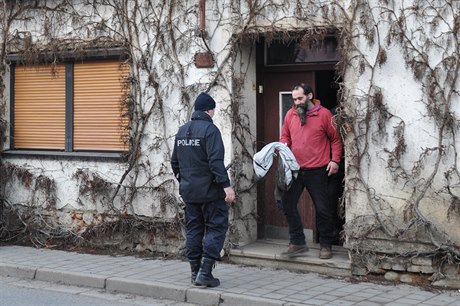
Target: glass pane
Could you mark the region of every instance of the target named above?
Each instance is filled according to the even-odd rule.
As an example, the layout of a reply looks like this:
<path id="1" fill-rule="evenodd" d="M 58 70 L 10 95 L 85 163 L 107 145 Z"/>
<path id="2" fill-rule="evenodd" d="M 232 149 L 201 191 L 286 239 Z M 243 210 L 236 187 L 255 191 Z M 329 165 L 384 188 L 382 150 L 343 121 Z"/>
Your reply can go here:
<path id="1" fill-rule="evenodd" d="M 293 102 L 292 98 L 292 94 L 289 90 L 289 92 L 281 92 L 279 93 L 280 109 L 280 126 L 280 136 L 281 134 L 281 129 L 284 122 L 284 119 L 286 114 L 292 106 Z"/>
<path id="2" fill-rule="evenodd" d="M 322 63 L 335 62 L 339 61 L 339 54 L 337 50 L 337 42 L 335 37 L 328 37 L 320 44 L 315 46 L 311 44 L 298 41 L 293 41 L 288 43 L 284 43 L 279 41 L 274 41 L 266 46 L 266 65 L 272 65 L 297 64 L 314 63 Z"/>

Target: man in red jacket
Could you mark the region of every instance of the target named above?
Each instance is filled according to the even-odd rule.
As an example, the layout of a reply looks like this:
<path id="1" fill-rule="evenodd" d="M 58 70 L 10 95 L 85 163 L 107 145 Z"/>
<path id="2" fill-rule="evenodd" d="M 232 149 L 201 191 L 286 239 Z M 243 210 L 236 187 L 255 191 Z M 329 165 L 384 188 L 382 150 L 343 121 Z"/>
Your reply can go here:
<path id="1" fill-rule="evenodd" d="M 295 257 L 301 255 L 309 250 L 306 244 L 302 221 L 297 208 L 297 204 L 304 188 L 307 188 L 315 206 L 317 227 L 319 233 L 320 249 L 319 258 L 324 259 L 332 258 L 332 245 L 335 240 L 334 235 L 335 231 L 336 205 L 329 200 L 328 193 L 328 177 L 338 172 L 342 149 L 342 142 L 334 124 L 332 113 L 327 109 L 322 107 L 319 100 L 314 99 L 313 90 L 309 85 L 301 83 L 294 86 L 292 90 L 293 106 L 287 113 L 284 120 L 280 141 L 290 148 L 301 168 L 298 176 L 290 188 L 283 196 L 282 203 L 285 216 L 289 227 L 290 241 L 289 248 L 283 254 L 289 257 Z"/>

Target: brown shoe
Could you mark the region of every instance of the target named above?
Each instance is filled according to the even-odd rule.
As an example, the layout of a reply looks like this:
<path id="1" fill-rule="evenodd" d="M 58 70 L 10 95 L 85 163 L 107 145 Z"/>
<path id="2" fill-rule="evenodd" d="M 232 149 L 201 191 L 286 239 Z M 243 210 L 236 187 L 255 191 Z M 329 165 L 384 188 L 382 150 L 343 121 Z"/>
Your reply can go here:
<path id="1" fill-rule="evenodd" d="M 302 255 L 310 250 L 309 249 L 306 244 L 304 245 L 299 245 L 289 244 L 288 250 L 280 254 L 289 258 L 300 256 L 304 256 Z"/>
<path id="2" fill-rule="evenodd" d="M 320 247 L 319 258 L 322 259 L 328 259 L 332 258 L 332 247 L 330 246 L 322 246 Z"/>

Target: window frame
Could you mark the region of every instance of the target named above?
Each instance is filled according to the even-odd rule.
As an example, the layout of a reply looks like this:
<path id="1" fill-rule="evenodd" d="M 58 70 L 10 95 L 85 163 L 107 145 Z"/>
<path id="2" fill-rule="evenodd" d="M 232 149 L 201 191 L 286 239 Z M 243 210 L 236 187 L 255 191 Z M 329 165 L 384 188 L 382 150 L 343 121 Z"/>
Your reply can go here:
<path id="1" fill-rule="evenodd" d="M 264 41 L 264 67 L 294 66 L 317 65 L 318 63 L 325 64 L 337 63 L 340 59 L 340 54 L 338 51 L 339 42 L 336 34 L 327 34 L 322 40 L 320 45 L 313 48 L 311 48 L 308 46 L 302 46 L 301 39 L 297 38 L 291 40 L 287 43 L 281 39 L 277 40 L 277 39 L 270 43 Z M 318 59 L 313 58 L 312 60 L 304 61 L 296 61 L 293 57 L 294 61 L 278 62 L 272 62 L 271 53 L 276 51 L 270 48 L 274 47 L 281 47 L 281 51 L 284 53 L 283 57 L 287 52 L 288 56 L 295 56 L 295 49 L 298 47 L 311 55 L 315 52 L 322 53 L 327 50 L 328 43 L 334 44 L 334 57 Z M 286 46 L 290 46 L 292 52 L 289 52 Z"/>
<path id="2" fill-rule="evenodd" d="M 114 151 L 94 150 L 74 151 L 73 145 L 74 137 L 74 64 L 78 61 L 107 60 L 119 59 L 121 62 L 127 58 L 127 53 L 122 47 L 109 50 L 91 50 L 87 51 L 84 57 L 78 57 L 66 54 L 59 55 L 59 63 L 65 64 L 65 141 L 64 150 L 40 149 L 15 149 L 15 128 L 14 123 L 15 117 L 15 71 L 16 67 L 23 63 L 20 55 L 16 54 L 9 55 L 10 69 L 10 84 L 9 88 L 10 92 L 9 137 L 9 149 L 2 151 L 2 155 L 42 156 L 71 157 L 115 159 L 125 158 L 130 149 L 129 144 L 126 150 Z M 42 54 L 41 61 L 37 64 L 46 64 L 46 54 Z"/>

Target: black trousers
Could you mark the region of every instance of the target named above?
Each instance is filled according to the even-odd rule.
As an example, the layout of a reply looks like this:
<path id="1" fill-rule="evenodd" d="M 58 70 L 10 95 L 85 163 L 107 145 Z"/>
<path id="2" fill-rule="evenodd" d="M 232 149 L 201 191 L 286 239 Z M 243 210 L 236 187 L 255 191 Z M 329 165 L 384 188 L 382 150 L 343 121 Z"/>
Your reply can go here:
<path id="1" fill-rule="evenodd" d="M 313 201 L 316 212 L 316 224 L 319 234 L 319 241 L 321 245 L 330 246 L 335 242 L 335 235 L 336 204 L 329 200 L 328 189 L 328 179 L 326 167 L 322 167 L 316 169 L 300 170 L 298 177 L 294 181 L 290 189 L 285 192 L 282 199 L 283 210 L 289 227 L 290 241 L 291 244 L 301 245 L 306 244 L 302 221 L 297 208 L 298 201 L 304 189 L 307 189 Z"/>
<path id="2" fill-rule="evenodd" d="M 185 210 L 186 244 L 186 255 L 188 259 L 197 259 L 202 257 L 206 257 L 215 260 L 220 260 L 220 253 L 223 247 L 228 227 L 228 204 L 223 200 L 203 203 L 186 203 Z"/>

